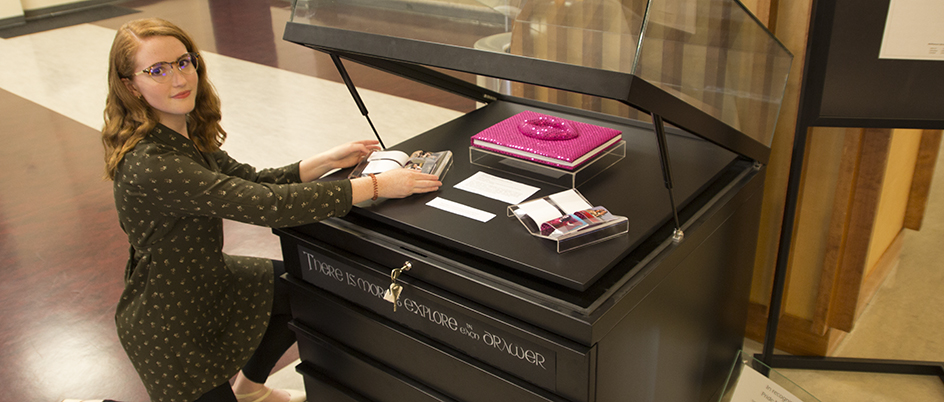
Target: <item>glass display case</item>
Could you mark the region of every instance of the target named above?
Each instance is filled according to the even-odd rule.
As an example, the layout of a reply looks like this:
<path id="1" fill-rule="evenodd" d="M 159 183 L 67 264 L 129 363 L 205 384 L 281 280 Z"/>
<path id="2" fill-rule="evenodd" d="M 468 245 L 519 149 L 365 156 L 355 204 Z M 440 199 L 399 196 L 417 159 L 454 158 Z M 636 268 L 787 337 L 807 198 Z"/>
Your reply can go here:
<path id="1" fill-rule="evenodd" d="M 444 87 L 449 85 L 410 67 L 434 67 L 514 82 L 510 93 L 523 97 L 593 109 L 615 115 L 623 115 L 617 105 L 596 105 L 608 99 L 651 113 L 659 114 L 667 121 L 759 161 L 766 162 L 792 59 L 791 53 L 736 0 L 697 0 L 473 1 L 469 0 L 441 1 L 378 0 L 352 1 L 296 0 L 292 20 L 287 26 L 284 39 L 344 56 L 349 55 L 354 60 Z M 469 94 L 485 101 L 502 98 L 493 93 Z M 553 89 L 569 93 L 552 94 Z"/>
<path id="2" fill-rule="evenodd" d="M 737 0 L 660 1 L 554 0 L 546 1 L 298 0 L 283 39 L 330 54 L 363 112 L 355 82 L 346 75 L 345 63 L 361 64 L 476 101 L 476 109 L 394 146 L 398 150 L 450 150 L 457 156 L 439 192 L 356 206 L 347 216 L 296 228 L 279 229 L 290 285 L 303 372 L 310 397 L 322 392 L 342 400 L 710 401 L 719 399 L 732 356 L 743 341 L 765 169 L 792 56 Z M 583 180 L 568 180 L 586 199 L 627 220 L 627 231 L 616 237 L 558 254 L 557 243 L 530 234 L 517 219 L 505 215 L 510 204 L 457 188 L 457 184 L 480 172 L 538 188 L 531 200 L 559 192 L 562 186 L 503 168 L 503 163 L 477 163 L 469 138 L 526 110 L 621 132 L 619 157 Z M 436 197 L 497 215 L 484 223 L 426 205 Z M 347 177 L 343 170 L 326 179 Z"/>

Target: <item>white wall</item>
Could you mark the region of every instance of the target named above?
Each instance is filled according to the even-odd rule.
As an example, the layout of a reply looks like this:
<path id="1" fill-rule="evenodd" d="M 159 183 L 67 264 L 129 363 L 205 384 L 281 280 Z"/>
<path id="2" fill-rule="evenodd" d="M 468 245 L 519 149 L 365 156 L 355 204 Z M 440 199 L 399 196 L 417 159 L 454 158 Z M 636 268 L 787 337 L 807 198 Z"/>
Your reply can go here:
<path id="1" fill-rule="evenodd" d="M 33 10 L 66 5 L 73 3 L 79 3 L 83 0 L 0 0 L 0 20 L 24 16 L 24 10 Z"/>
<path id="2" fill-rule="evenodd" d="M 0 0 L 0 21 L 10 18 L 22 17 L 24 15 L 20 0 Z"/>
<path id="3" fill-rule="evenodd" d="M 20 0 L 21 5 L 23 10 L 33 10 L 64 5 L 66 4 L 82 2 L 77 0 Z M 0 0 L 1 1 L 9 1 L 7 0 Z"/>

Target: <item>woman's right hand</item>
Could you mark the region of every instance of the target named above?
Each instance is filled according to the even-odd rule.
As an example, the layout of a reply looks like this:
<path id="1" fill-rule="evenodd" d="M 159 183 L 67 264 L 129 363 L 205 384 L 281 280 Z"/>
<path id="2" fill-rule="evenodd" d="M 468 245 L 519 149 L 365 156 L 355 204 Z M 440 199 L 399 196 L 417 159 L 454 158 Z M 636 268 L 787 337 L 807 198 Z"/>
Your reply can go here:
<path id="1" fill-rule="evenodd" d="M 383 198 L 403 198 L 413 194 L 430 192 L 438 190 L 442 184 L 435 175 L 422 173 L 411 169 L 394 169 L 377 175 L 379 190 L 379 196 Z"/>
<path id="2" fill-rule="evenodd" d="M 425 193 L 438 190 L 442 184 L 435 175 L 426 174 L 410 169 L 395 169 L 375 175 L 377 182 L 377 193 L 379 198 L 403 198 L 418 193 Z M 367 177 L 352 179 L 353 198 L 351 203 L 355 204 L 372 199 L 374 192 L 372 179 Z"/>

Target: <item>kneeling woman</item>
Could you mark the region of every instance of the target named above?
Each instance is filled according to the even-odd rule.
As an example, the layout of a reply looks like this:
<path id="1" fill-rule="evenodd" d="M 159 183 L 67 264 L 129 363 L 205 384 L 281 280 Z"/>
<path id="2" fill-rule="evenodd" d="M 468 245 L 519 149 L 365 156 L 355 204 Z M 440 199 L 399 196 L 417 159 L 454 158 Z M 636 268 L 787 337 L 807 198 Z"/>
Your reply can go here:
<path id="1" fill-rule="evenodd" d="M 286 327 L 290 316 L 286 292 L 276 278 L 281 273 L 280 262 L 257 258 L 230 256 L 223 253 L 223 218 L 272 227 L 301 225 L 348 213 L 353 204 L 376 197 L 397 198 L 437 190 L 441 184 L 436 177 L 403 168 L 368 178 L 311 183 L 330 170 L 354 165 L 367 152 L 378 147 L 376 140 L 350 142 L 286 167 L 260 170 L 238 162 L 219 148 L 227 136 L 221 125 L 220 101 L 206 75 L 206 66 L 189 35 L 173 24 L 158 18 L 131 21 L 118 29 L 110 54 L 107 98 L 103 134 L 107 178 L 114 180 L 114 195 L 120 223 L 131 245 L 125 276 L 126 287 L 117 306 L 116 321 L 120 341 L 154 401 L 298 401 L 306 397 L 264 387 L 265 380 L 282 354 L 294 343 L 294 334 Z"/>

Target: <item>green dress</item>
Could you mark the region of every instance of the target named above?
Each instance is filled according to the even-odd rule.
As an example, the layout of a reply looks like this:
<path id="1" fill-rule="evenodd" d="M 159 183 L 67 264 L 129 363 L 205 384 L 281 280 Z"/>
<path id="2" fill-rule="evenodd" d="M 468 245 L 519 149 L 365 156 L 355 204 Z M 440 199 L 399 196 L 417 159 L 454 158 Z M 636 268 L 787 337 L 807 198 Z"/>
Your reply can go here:
<path id="1" fill-rule="evenodd" d="M 237 162 L 222 150 L 208 155 L 200 153 L 189 139 L 159 124 L 151 133 L 126 154 L 117 169 L 114 181 L 114 195 L 120 223 L 131 244 L 130 256 L 125 275 L 125 288 L 116 310 L 116 326 L 121 343 L 154 401 L 191 401 L 233 377 L 243 366 L 257 347 L 268 324 L 273 296 L 273 271 L 270 260 L 259 258 L 228 256 L 223 253 L 223 218 L 272 227 L 296 226 L 346 214 L 351 208 L 351 186 L 349 181 L 300 183 L 298 163 L 281 168 L 260 170 Z"/>

